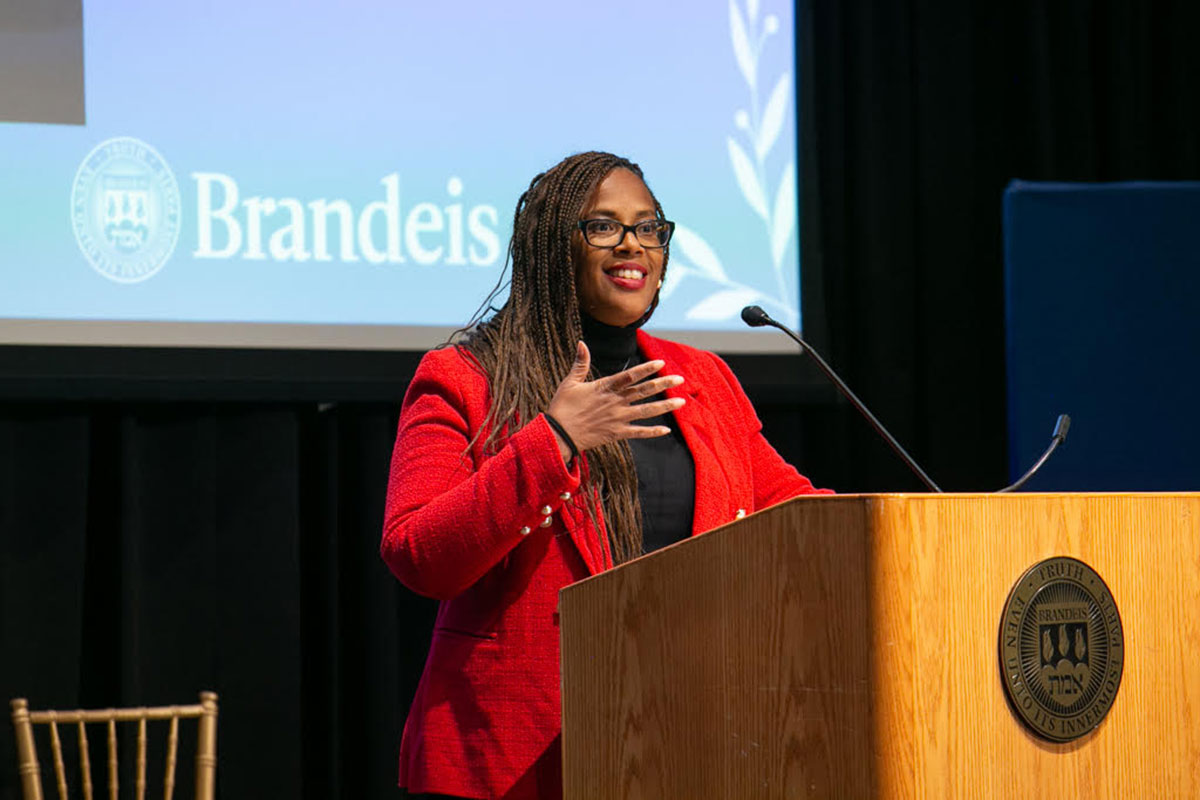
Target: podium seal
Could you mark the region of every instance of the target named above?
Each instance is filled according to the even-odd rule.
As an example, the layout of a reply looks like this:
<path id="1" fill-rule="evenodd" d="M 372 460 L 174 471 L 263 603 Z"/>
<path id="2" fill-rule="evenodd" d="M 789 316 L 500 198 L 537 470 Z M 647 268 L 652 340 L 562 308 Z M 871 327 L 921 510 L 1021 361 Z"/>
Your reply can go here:
<path id="1" fill-rule="evenodd" d="M 1071 557 L 1055 557 L 1035 564 L 1024 573 L 1010 591 L 1000 623 L 999 653 L 1002 682 L 1013 711 L 1036 736 L 1058 743 L 1075 740 L 1094 730 L 1106 716 L 1115 701 L 1123 673 L 1124 649 L 1122 622 L 1112 594 L 1100 576 L 1088 565 Z"/>

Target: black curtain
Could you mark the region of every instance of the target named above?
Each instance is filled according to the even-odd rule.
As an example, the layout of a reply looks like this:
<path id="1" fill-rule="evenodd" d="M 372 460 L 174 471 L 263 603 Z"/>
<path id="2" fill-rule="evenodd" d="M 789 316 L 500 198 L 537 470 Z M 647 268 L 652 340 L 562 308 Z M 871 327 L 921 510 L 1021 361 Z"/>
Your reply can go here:
<path id="1" fill-rule="evenodd" d="M 818 270 L 817 331 L 834 365 L 946 491 L 989 490 L 1007 484 L 1005 442 L 1004 326 L 1001 197 L 1009 180 L 1111 181 L 1200 179 L 1200 54 L 1197 4 L 1185 1 L 1137 3 L 1109 0 L 1032 1 L 976 3 L 905 0 L 844 4 L 804 0 L 797 7 L 802 81 L 804 271 Z M 922 488 L 865 425 L 841 408 L 821 430 L 821 447 L 811 455 L 812 471 L 839 488 L 875 491 Z M 1047 443 L 1055 421 L 1046 419 Z"/>
<path id="2" fill-rule="evenodd" d="M 12 400 L 0 404 L 0 696 L 28 696 L 35 708 L 174 703 L 208 687 L 220 693 L 219 782 L 221 797 L 393 798 L 400 727 L 423 661 L 434 605 L 399 588 L 377 557 L 383 498 L 399 396 L 387 403 L 197 402 L 194 386 L 173 402 Z M 805 315 L 809 336 L 946 490 L 990 489 L 1005 483 L 1003 304 L 1000 199 L 1008 180 L 1200 179 L 1198 16 L 1193 3 L 1039 2 L 984 4 L 883 0 L 871 4 L 801 1 L 798 9 Z M 771 440 L 819 484 L 845 491 L 919 490 L 921 486 L 851 410 L 810 387 L 820 379 L 803 358 L 738 359 Z M 18 797 L 10 726 L 0 735 L 0 800 Z"/>
<path id="3" fill-rule="evenodd" d="M 403 716 L 421 668 L 435 604 L 400 589 L 377 556 L 384 491 L 396 419 L 395 406 L 160 404 L 10 404 L 0 408 L 0 530 L 3 534 L 0 574 L 0 686 L 6 697 L 27 696 L 33 707 L 67 708 L 194 702 L 199 689 L 220 693 L 218 784 L 224 797 L 366 798 L 395 796 L 396 753 Z M 19 797 L 11 727 L 0 727 L 0 798 Z M 104 760 L 93 753 L 94 768 L 102 771 Z"/>

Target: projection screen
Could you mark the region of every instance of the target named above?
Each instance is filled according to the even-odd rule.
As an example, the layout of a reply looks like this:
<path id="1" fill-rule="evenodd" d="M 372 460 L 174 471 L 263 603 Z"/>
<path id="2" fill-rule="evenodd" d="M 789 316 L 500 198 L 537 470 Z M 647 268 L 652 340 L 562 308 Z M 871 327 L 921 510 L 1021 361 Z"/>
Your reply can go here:
<path id="1" fill-rule="evenodd" d="M 502 273 L 515 201 L 534 175 L 571 152 L 604 148 L 638 161 L 677 231 L 653 330 L 727 353 L 793 349 L 784 337 L 744 329 L 737 312 L 754 302 L 788 325 L 800 325 L 794 27 L 792 4 L 767 0 L 576 3 L 243 2 L 169 3 L 128 0 L 76 3 L 22 0 L 0 12 L 0 288 L 0 344 L 370 349 L 425 349 L 468 321 Z"/>

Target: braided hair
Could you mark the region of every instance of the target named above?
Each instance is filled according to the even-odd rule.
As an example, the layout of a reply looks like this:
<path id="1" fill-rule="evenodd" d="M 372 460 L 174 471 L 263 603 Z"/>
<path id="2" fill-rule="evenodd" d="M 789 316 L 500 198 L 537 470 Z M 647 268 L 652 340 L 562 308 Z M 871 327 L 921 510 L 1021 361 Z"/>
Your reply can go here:
<path id="1" fill-rule="evenodd" d="M 570 156 L 534 178 L 517 202 L 507 262 L 512 265 L 508 300 L 490 317 L 483 318 L 504 286 L 504 274 L 457 343 L 473 356 L 489 378 L 490 398 L 488 414 L 475 440 L 484 435 L 484 452 L 495 452 L 508 435 L 549 407 L 552 396 L 573 365 L 582 332 L 572 242 L 584 204 L 607 174 L 621 167 L 644 179 L 638 164 L 605 152 L 586 152 Z M 588 450 L 583 464 L 584 497 L 599 498 L 611 553 L 616 563 L 624 563 L 643 552 L 642 523 L 633 456 L 627 441 L 621 441 Z M 586 502 L 587 512 L 600 531 L 594 502 Z M 658 301 L 657 293 L 642 322 L 652 313 Z M 664 216 L 655 197 L 656 214 Z M 664 275 L 668 252 L 663 252 Z M 593 365 L 591 379 L 598 378 Z"/>

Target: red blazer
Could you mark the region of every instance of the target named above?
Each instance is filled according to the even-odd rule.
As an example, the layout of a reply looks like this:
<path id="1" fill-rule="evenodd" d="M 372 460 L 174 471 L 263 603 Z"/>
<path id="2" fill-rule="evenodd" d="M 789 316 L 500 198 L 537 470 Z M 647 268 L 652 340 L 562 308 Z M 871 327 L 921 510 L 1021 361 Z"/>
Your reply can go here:
<path id="1" fill-rule="evenodd" d="M 487 380 L 469 355 L 451 347 L 426 354 L 405 396 L 391 467 L 381 553 L 392 572 L 413 591 L 441 600 L 428 659 L 405 726 L 400 753 L 400 784 L 412 791 L 485 798 L 552 798 L 561 796 L 558 594 L 560 588 L 613 565 L 605 540 L 591 525 L 579 494 L 580 474 L 565 468 L 553 432 L 541 414 L 510 436 L 497 455 L 484 457 L 481 440 L 467 445 L 483 424 L 489 403 Z M 687 380 L 666 395 L 686 397 L 688 403 L 673 413 L 695 463 L 696 485 L 693 536 L 799 494 L 819 492 L 780 457 L 761 435 L 761 424 L 729 367 L 713 354 L 638 332 L 638 348 L 646 358 L 666 361 L 662 374 L 682 374 Z"/>

